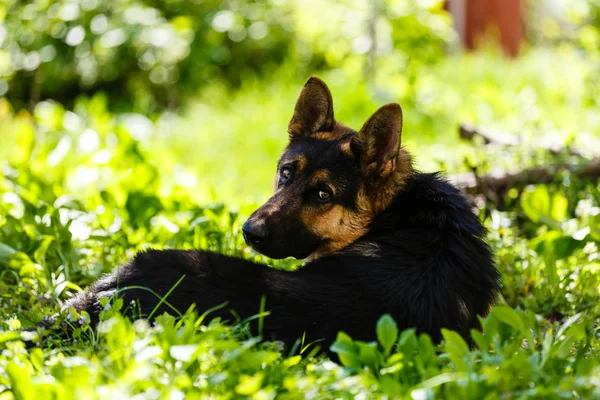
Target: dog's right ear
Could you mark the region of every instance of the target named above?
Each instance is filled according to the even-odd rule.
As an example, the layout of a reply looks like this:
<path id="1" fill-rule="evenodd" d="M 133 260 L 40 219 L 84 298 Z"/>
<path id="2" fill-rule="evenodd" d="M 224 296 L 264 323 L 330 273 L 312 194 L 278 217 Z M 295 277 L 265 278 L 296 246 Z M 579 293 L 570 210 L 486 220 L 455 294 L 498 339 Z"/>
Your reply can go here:
<path id="1" fill-rule="evenodd" d="M 326 84 L 320 79 L 313 76 L 305 84 L 300 94 L 295 107 L 294 114 L 288 126 L 288 131 L 290 140 L 309 136 L 318 132 L 327 132 L 332 131 L 335 124 L 333 112 L 333 104 L 331 94 Z"/>
<path id="2" fill-rule="evenodd" d="M 369 119 L 363 126 L 356 136 L 352 139 L 351 146 L 360 156 L 362 165 L 365 172 L 370 175 L 379 176 L 390 173 L 394 166 L 400 149 L 403 119 L 402 110 L 399 104 L 391 103 L 380 107 Z"/>

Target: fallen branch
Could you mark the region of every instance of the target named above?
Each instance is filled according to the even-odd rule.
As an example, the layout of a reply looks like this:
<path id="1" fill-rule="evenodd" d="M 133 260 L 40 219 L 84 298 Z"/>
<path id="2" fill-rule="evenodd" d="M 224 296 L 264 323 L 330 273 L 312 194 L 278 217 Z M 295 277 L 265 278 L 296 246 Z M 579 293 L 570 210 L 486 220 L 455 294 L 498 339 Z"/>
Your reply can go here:
<path id="1" fill-rule="evenodd" d="M 534 148 L 547 151 L 555 155 L 567 154 L 578 159 L 572 164 L 561 162 L 547 166 L 538 166 L 523 170 L 510 172 L 502 171 L 481 175 L 477 174 L 477 168 L 471 166 L 472 172 L 468 172 L 451 176 L 450 180 L 461 190 L 469 196 L 474 204 L 479 206 L 487 199 L 500 205 L 506 192 L 512 188 L 521 189 L 528 185 L 548 183 L 556 180 L 560 173 L 566 171 L 581 179 L 600 179 L 600 156 L 590 159 L 584 156 L 599 152 L 591 150 L 598 146 L 591 145 L 585 148 L 579 148 L 567 147 L 552 140 L 542 138 Z M 519 137 L 466 123 L 460 125 L 459 130 L 460 137 L 467 140 L 474 141 L 477 137 L 482 138 L 486 146 L 519 146 L 521 142 Z"/>
<path id="2" fill-rule="evenodd" d="M 521 142 L 518 136 L 478 126 L 468 123 L 464 123 L 459 126 L 459 134 L 461 138 L 471 141 L 478 137 L 482 138 L 486 145 L 519 146 Z M 598 151 L 594 152 L 587 148 L 572 147 L 557 143 L 555 138 L 546 136 L 539 139 L 540 143 L 535 145 L 533 149 L 539 149 L 547 151 L 555 155 L 566 154 L 581 157 L 589 156 L 598 154 Z"/>
<path id="3" fill-rule="evenodd" d="M 472 141 L 477 137 L 483 138 L 485 144 L 495 144 L 516 146 L 520 144 L 519 138 L 513 135 L 508 134 L 473 125 L 469 123 L 464 123 L 459 126 L 459 134 L 461 138 Z"/>
<path id="4" fill-rule="evenodd" d="M 560 172 L 568 171 L 579 178 L 584 179 L 596 179 L 600 178 L 600 157 L 584 162 L 579 165 L 565 164 L 560 164 L 547 167 L 536 167 L 512 173 L 495 173 L 479 176 L 471 172 L 453 175 L 449 178 L 457 187 L 466 193 L 471 194 L 481 193 L 489 197 L 486 192 L 491 191 L 499 196 L 507 190 L 511 188 L 522 188 L 528 185 L 552 182 Z"/>

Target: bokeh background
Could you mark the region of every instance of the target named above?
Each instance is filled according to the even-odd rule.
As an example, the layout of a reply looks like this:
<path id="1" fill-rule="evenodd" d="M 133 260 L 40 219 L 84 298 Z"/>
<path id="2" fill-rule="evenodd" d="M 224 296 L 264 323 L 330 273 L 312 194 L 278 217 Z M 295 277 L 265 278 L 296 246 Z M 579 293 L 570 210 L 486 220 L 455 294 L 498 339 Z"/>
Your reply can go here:
<path id="1" fill-rule="evenodd" d="M 600 2 L 596 0 L 479 1 L 471 0 L 358 0 L 332 1 L 310 0 L 228 1 L 200 0 L 41 0 L 29 1 L 5 0 L 0 7 L 0 159 L 25 164 L 65 182 L 68 191 L 97 191 L 119 175 L 124 180 L 130 170 L 132 187 L 142 191 L 149 185 L 159 185 L 165 194 L 182 187 L 199 205 L 217 201 L 235 205 L 262 201 L 269 193 L 276 160 L 286 142 L 286 126 L 301 86 L 310 75 L 318 75 L 331 86 L 337 118 L 356 128 L 381 104 L 394 100 L 402 104 L 405 115 L 404 142 L 422 170 L 464 171 L 464 157 L 473 157 L 473 149 L 458 140 L 457 126 L 467 121 L 521 136 L 525 142 L 550 134 L 557 140 L 567 142 L 597 131 L 600 124 L 599 24 Z M 139 167 L 145 161 L 153 167 Z"/>
<path id="2" fill-rule="evenodd" d="M 600 0 L 58 0 L 0 0 L 0 398 L 233 398 L 461 398 L 600 398 L 598 351 L 600 347 L 600 75 Z M 206 249 L 264 262 L 277 268 L 298 268 L 299 260 L 268 260 L 244 245 L 239 229 L 252 210 L 270 195 L 277 159 L 287 143 L 287 125 L 302 85 L 311 74 L 323 78 L 333 93 L 336 118 L 357 129 L 384 102 L 400 102 L 404 111 L 403 142 L 422 171 L 441 170 L 463 186 L 486 228 L 503 284 L 499 304 L 485 320 L 472 348 L 456 333 L 445 332 L 445 343 L 435 348 L 426 337 L 404 330 L 393 352 L 375 353 L 376 347 L 339 335 L 340 365 L 306 352 L 288 354 L 248 336 L 244 320 L 231 326 L 214 321 L 207 327 L 192 312 L 180 319 L 164 315 L 155 328 L 119 317 L 119 299 L 105 308 L 106 326 L 95 331 L 73 309 L 65 319 L 75 325 L 72 340 L 56 331 L 39 348 L 25 349 L 22 330 L 57 312 L 62 303 L 103 274 L 147 248 Z M 377 331 L 390 346 L 396 339 L 395 324 L 388 318 Z M 492 133 L 504 143 L 487 144 L 479 134 L 472 141 L 459 138 L 460 126 L 464 133 Z"/>

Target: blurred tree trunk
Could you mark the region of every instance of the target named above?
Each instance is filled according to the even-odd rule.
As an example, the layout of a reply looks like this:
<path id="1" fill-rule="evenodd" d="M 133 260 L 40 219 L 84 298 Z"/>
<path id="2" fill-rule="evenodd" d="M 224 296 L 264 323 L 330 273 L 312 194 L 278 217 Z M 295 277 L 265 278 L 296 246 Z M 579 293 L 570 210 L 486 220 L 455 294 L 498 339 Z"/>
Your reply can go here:
<path id="1" fill-rule="evenodd" d="M 35 71 L 30 83 L 29 104 L 29 109 L 32 113 L 34 109 L 40 98 L 40 89 L 42 78 L 42 67 L 38 67 Z"/>
<path id="2" fill-rule="evenodd" d="M 375 81 L 376 69 L 377 45 L 377 21 L 381 8 L 381 0 L 370 0 L 370 14 L 367 20 L 367 34 L 370 40 L 371 45 L 366 58 L 364 66 L 364 78 L 367 83 L 371 84 Z"/>
<path id="3" fill-rule="evenodd" d="M 506 54 L 513 57 L 518 55 L 519 50 L 524 38 L 524 31 L 523 10 L 524 4 L 523 0 L 447 0 L 446 7 L 452 13 L 455 23 L 455 27 L 464 45 L 469 49 L 475 49 L 480 41 L 490 35 L 498 40 Z"/>

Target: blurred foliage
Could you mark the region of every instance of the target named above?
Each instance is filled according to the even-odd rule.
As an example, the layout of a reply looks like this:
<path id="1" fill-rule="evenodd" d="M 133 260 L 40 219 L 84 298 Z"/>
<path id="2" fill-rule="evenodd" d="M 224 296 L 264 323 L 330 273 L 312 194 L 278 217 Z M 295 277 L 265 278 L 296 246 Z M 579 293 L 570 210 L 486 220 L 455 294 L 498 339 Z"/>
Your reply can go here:
<path id="1" fill-rule="evenodd" d="M 241 223 L 270 192 L 276 161 L 287 141 L 286 127 L 302 82 L 316 73 L 331 85 L 338 119 L 357 129 L 385 101 L 400 101 L 405 117 L 402 140 L 422 170 L 471 171 L 484 174 L 580 160 L 567 153 L 556 155 L 535 148 L 540 144 L 574 147 L 591 156 L 600 149 L 599 0 L 577 0 L 563 13 L 533 2 L 529 9 L 528 43 L 520 59 L 508 60 L 492 46 L 470 54 L 457 53 L 450 19 L 439 0 L 382 0 L 377 9 L 368 1 L 217 1 L 91 0 L 31 1 L 7 0 L 0 7 L 0 117 L 0 398 L 145 398 L 453 398 L 598 398 L 598 299 L 600 287 L 600 184 L 561 172 L 551 183 L 509 191 L 499 203 L 487 203 L 480 210 L 503 278 L 502 299 L 475 334 L 473 349 L 453 332 L 446 331 L 439 347 L 410 329 L 401 333 L 388 315 L 373 327 L 378 342 L 363 343 L 341 333 L 331 350 L 338 354 L 333 362 L 318 353 L 318 345 L 304 343 L 289 353 L 282 353 L 278 345 L 249 336 L 245 320 L 228 325 L 216 320 L 207 325 L 201 310 L 171 317 L 163 315 L 154 326 L 121 318 L 119 301 L 115 301 L 98 330 L 90 329 L 87 316 L 69 312 L 63 319 L 77 328 L 75 341 L 52 335 L 42 346 L 26 350 L 22 340 L 36 335 L 19 332 L 55 312 L 58 304 L 143 248 L 201 248 L 268 263 L 277 268 L 297 269 L 299 261 L 271 261 L 250 250 L 239 236 Z M 464 121 L 519 135 L 522 146 L 493 148 L 459 142 L 456 129 Z"/>
<path id="2" fill-rule="evenodd" d="M 81 93 L 107 92 L 115 101 L 110 107 L 151 113 L 161 106 L 176 106 L 181 98 L 194 93 L 209 82 L 218 80 L 236 88 L 246 79 L 254 77 L 266 78 L 283 64 L 295 65 L 295 78 L 306 76 L 309 71 L 354 64 L 360 66 L 363 54 L 371 50 L 374 38 L 367 35 L 365 13 L 369 2 L 356 0 L 343 3 L 313 0 L 298 8 L 293 1 L 219 1 L 85 0 L 36 1 L 10 0 L 0 4 L 0 95 L 6 94 L 17 107 L 31 106 L 41 99 L 50 98 L 69 104 Z M 378 55 L 394 58 L 396 70 L 440 58 L 452 31 L 449 17 L 441 8 L 442 1 L 394 1 L 376 14 Z M 418 54 L 409 51 L 416 46 L 420 47 Z"/>
<path id="3" fill-rule="evenodd" d="M 128 0 L 107 1 L 101 0 L 24 1 L 12 0 L 0 8 L 1 57 L 0 68 L 4 91 L 15 102 L 32 102 L 49 97 L 68 103 L 81 92 L 106 91 L 119 100 L 119 106 L 150 110 L 158 104 L 173 104 L 177 102 L 178 91 L 193 91 L 203 83 L 216 77 L 240 77 L 273 63 L 280 63 L 287 52 L 289 35 L 284 28 L 287 24 L 286 9 L 273 9 L 274 14 L 258 3 L 247 3 L 238 9 L 227 2 L 215 1 L 192 2 L 180 1 L 161 2 Z M 243 65 L 230 63 L 232 56 L 245 61 Z"/>
<path id="4" fill-rule="evenodd" d="M 596 0 L 546 1 L 528 0 L 527 4 L 528 24 L 526 24 L 527 34 L 530 40 L 535 44 L 554 45 L 554 46 L 566 43 L 577 45 L 589 55 L 593 55 L 597 58 L 600 54 L 600 1 Z"/>

